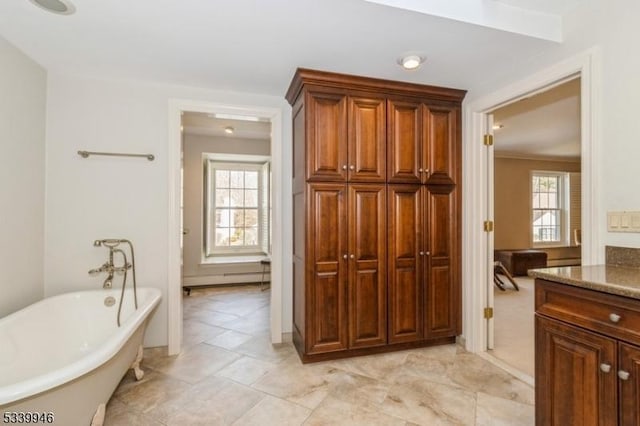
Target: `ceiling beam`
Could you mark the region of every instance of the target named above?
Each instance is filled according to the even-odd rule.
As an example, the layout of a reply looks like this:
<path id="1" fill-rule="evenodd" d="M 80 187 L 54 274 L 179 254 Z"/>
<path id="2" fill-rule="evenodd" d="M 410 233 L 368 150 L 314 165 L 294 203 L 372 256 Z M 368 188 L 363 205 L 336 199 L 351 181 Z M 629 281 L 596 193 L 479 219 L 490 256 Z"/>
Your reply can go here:
<path id="1" fill-rule="evenodd" d="M 512 6 L 493 0 L 364 0 L 369 2 L 454 20 L 527 36 L 554 42 L 562 43 L 562 17 L 558 15 L 545 13 Z"/>

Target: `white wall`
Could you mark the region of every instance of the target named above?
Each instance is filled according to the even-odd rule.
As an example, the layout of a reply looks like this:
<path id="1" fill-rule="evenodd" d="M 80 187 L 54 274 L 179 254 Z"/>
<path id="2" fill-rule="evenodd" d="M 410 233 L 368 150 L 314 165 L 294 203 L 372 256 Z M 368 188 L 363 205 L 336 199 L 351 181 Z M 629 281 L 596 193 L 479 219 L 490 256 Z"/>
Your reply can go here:
<path id="1" fill-rule="evenodd" d="M 472 88 L 465 102 L 471 102 L 511 83 L 595 46 L 600 50 L 602 61 L 602 79 L 598 85 L 601 92 L 601 104 L 595 106 L 601 113 L 600 159 L 600 175 L 594 177 L 599 181 L 601 198 L 594 201 L 605 211 L 640 210 L 640 192 L 635 188 L 638 177 L 638 160 L 640 156 L 640 121 L 637 116 L 640 109 L 640 55 L 635 54 L 640 38 L 640 28 L 637 24 L 637 18 L 640 14 L 640 3 L 633 0 L 619 0 L 614 2 L 603 0 L 584 0 L 584 6 L 565 18 L 565 41 L 559 45 L 550 45 L 546 50 L 513 68 L 506 69 L 504 74 L 488 80 L 484 87 Z M 599 228 L 605 237 L 598 249 L 604 259 L 604 245 L 616 245 L 640 247 L 640 234 L 607 233 L 603 215 Z"/>
<path id="2" fill-rule="evenodd" d="M 259 262 L 232 264 L 201 265 L 204 224 L 202 219 L 203 205 L 203 153 L 239 154 L 269 156 L 271 152 L 269 140 L 251 139 L 246 139 L 234 137 L 220 137 L 185 134 L 183 138 L 183 164 L 184 170 L 183 185 L 184 227 L 189 229 L 189 233 L 183 236 L 183 278 L 187 280 L 194 277 L 210 277 L 205 284 L 215 284 L 231 282 L 238 282 L 246 276 L 239 276 L 224 277 L 223 273 L 253 273 L 259 280 L 262 267 Z"/>
<path id="3" fill-rule="evenodd" d="M 47 127 L 46 226 L 45 294 L 52 295 L 76 289 L 99 288 L 104 277 L 89 277 L 87 271 L 105 261 L 107 252 L 104 248 L 93 248 L 92 241 L 97 238 L 123 237 L 131 239 L 135 244 L 138 285 L 158 287 L 163 293 L 163 300 L 150 325 L 145 342 L 147 346 L 167 345 L 168 230 L 168 129 L 169 99 L 188 99 L 210 101 L 218 104 L 251 105 L 282 109 L 284 123 L 291 123 L 290 109 L 283 97 L 205 90 L 192 88 L 131 82 L 118 82 L 49 74 L 47 108 L 49 118 Z M 290 251 L 285 243 L 283 266 L 283 332 L 291 331 L 291 306 L 285 302 L 291 300 Z M 81 158 L 75 152 L 82 149 L 100 151 L 154 153 L 156 160 L 104 157 Z M 291 130 L 285 125 L 283 137 L 283 157 L 291 157 Z M 283 170 L 283 182 L 290 185 L 290 170 Z M 284 213 L 292 211 L 290 205 L 282 205 Z M 290 194 L 290 186 L 282 189 L 284 194 Z"/>
<path id="4" fill-rule="evenodd" d="M 42 298 L 44 291 L 43 271 L 44 189 L 45 141 L 46 71 L 0 36 L 0 140 L 2 151 L 0 158 L 0 234 L 2 238 L 0 245 L 0 270 L 2 274 L 0 281 L 0 318 Z"/>

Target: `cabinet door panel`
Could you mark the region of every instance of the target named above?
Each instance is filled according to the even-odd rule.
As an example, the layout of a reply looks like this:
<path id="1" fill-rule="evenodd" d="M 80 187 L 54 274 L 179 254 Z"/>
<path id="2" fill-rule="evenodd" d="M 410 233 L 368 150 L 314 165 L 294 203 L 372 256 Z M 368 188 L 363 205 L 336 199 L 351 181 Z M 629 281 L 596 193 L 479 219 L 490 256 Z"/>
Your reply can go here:
<path id="1" fill-rule="evenodd" d="M 350 184 L 349 189 L 349 253 L 355 257 L 349 260 L 350 280 L 349 298 L 350 347 L 362 347 L 382 345 L 386 343 L 387 306 L 386 263 L 386 191 L 384 185 Z"/>
<path id="2" fill-rule="evenodd" d="M 422 232 L 421 198 L 420 185 L 390 185 L 388 189 L 388 231 L 389 251 L 388 255 L 389 317 L 389 342 L 394 343 L 420 340 L 423 336 L 423 309 L 422 262 L 419 255 Z"/>
<path id="3" fill-rule="evenodd" d="M 420 103 L 393 101 L 388 101 L 388 134 L 387 151 L 388 163 L 387 168 L 388 182 L 409 183 L 421 183 L 421 176 L 418 169 L 421 168 L 421 155 L 423 137 L 421 131 Z"/>
<path id="4" fill-rule="evenodd" d="M 386 178 L 386 103 L 385 99 L 367 98 L 349 98 L 349 140 L 348 145 L 349 181 L 385 182 Z"/>
<path id="5" fill-rule="evenodd" d="M 620 404 L 620 425 L 636 425 L 640 424 L 640 347 L 630 345 L 623 343 L 619 343 L 619 369 L 630 374 L 628 380 L 620 380 L 620 392 L 619 396 Z"/>
<path id="6" fill-rule="evenodd" d="M 310 184 L 308 189 L 309 197 L 309 214 L 311 251 L 308 258 L 312 261 L 312 276 L 308 283 L 307 339 L 307 351 L 310 353 L 332 351 L 346 349 L 348 341 L 346 292 L 347 262 L 343 257 L 346 252 L 346 197 L 344 184 Z"/>
<path id="7" fill-rule="evenodd" d="M 423 175 L 426 177 L 425 182 L 435 184 L 453 184 L 457 183 L 458 146 L 457 139 L 457 119 L 459 110 L 455 108 L 428 105 L 423 108 L 423 127 L 425 144 L 423 151 L 423 163 L 429 172 Z"/>
<path id="8" fill-rule="evenodd" d="M 347 177 L 347 121 L 346 96 L 334 94 L 324 94 L 309 92 L 306 99 L 307 119 L 307 179 L 313 181 L 345 181 Z"/>
<path id="9" fill-rule="evenodd" d="M 452 336 L 458 335 L 460 310 L 461 287 L 458 279 L 456 218 L 455 203 L 455 189 L 451 187 L 425 187 L 424 191 L 426 216 L 428 225 L 424 229 L 429 231 L 425 239 L 427 243 L 426 250 L 430 253 L 425 259 L 426 266 L 425 281 L 425 315 L 426 321 L 425 334 L 426 338 Z"/>
<path id="10" fill-rule="evenodd" d="M 536 424 L 564 426 L 569 425 L 617 425 L 617 410 L 616 341 L 536 314 Z M 607 373 L 601 371 L 600 364 L 611 364 L 611 370 Z"/>

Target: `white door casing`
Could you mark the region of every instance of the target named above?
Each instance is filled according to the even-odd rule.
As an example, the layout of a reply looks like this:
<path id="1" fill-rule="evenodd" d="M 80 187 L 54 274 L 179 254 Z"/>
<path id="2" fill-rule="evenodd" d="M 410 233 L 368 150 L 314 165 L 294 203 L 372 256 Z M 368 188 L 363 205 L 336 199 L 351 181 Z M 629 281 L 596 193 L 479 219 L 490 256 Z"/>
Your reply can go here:
<path id="1" fill-rule="evenodd" d="M 465 104 L 463 110 L 463 261 L 463 334 L 466 349 L 471 352 L 483 352 L 487 350 L 489 329 L 487 321 L 483 317 L 484 308 L 488 306 L 488 280 L 493 276 L 489 263 L 489 244 L 483 228 L 484 214 L 489 211 L 488 176 L 490 172 L 486 157 L 487 153 L 482 140 L 487 124 L 486 113 L 522 98 L 550 88 L 578 75 L 581 79 L 581 121 L 582 197 L 583 201 L 582 220 L 582 265 L 592 265 L 604 262 L 603 236 L 605 220 L 600 207 L 601 193 L 600 185 L 601 167 L 600 163 L 601 129 L 600 119 L 601 57 L 600 48 L 596 46 L 580 54 L 535 73 L 524 79 L 506 86 L 490 94 Z"/>

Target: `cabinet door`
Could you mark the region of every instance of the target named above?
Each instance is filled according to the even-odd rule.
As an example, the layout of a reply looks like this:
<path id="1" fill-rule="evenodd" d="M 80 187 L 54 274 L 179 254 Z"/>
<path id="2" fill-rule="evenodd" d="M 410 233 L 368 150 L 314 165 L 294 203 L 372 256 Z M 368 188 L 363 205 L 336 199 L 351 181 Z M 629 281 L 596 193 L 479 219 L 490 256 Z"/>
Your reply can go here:
<path id="1" fill-rule="evenodd" d="M 308 264 L 313 275 L 307 279 L 307 352 L 312 353 L 333 351 L 346 349 L 348 342 L 346 291 L 348 261 L 343 257 L 347 254 L 346 227 L 346 184 L 310 184 L 308 190 L 309 197 L 307 241 L 309 253 Z"/>
<path id="2" fill-rule="evenodd" d="M 620 422 L 621 425 L 636 425 L 640 424 L 640 348 L 619 342 L 619 370 L 623 375 L 619 380 Z M 624 373 L 628 373 L 628 376 L 624 376 Z"/>
<path id="3" fill-rule="evenodd" d="M 421 185 L 388 185 L 388 268 L 389 304 L 388 308 L 389 316 L 389 343 L 395 343 L 421 340 L 423 336 L 423 308 L 422 263 L 419 255 L 422 235 L 421 192 Z"/>
<path id="4" fill-rule="evenodd" d="M 349 195 L 348 211 L 349 217 L 349 325 L 350 347 L 354 348 L 359 347 L 377 346 L 386 344 L 387 305 L 386 264 L 386 194 L 385 185 L 350 184 L 348 189 Z"/>
<path id="5" fill-rule="evenodd" d="M 536 399 L 536 425 L 554 425 L 561 426 L 576 425 L 593 426 L 617 425 L 617 410 L 616 341 L 555 320 L 548 319 L 536 314 L 536 365 L 535 369 Z M 601 369 L 602 364 L 611 366 L 607 373 Z"/>
<path id="6" fill-rule="evenodd" d="M 453 336 L 460 334 L 461 316 L 461 288 L 459 276 L 458 233 L 456 203 L 456 187 L 444 185 L 424 186 L 423 192 L 424 196 L 425 228 L 424 249 L 426 253 L 424 257 L 425 269 L 425 337 L 430 338 Z"/>
<path id="7" fill-rule="evenodd" d="M 421 127 L 421 107 L 419 103 L 400 101 L 388 101 L 388 122 L 387 165 L 388 182 L 409 183 L 421 183 L 420 169 L 422 160 L 421 155 L 423 137 Z"/>
<path id="8" fill-rule="evenodd" d="M 425 168 L 423 182 L 433 184 L 456 184 L 459 179 L 460 160 L 458 126 L 459 108 L 425 105 L 423 109 L 423 138 L 424 142 L 422 153 L 422 163 Z"/>
<path id="9" fill-rule="evenodd" d="M 306 135 L 307 139 L 307 179 L 311 181 L 346 181 L 347 175 L 347 118 L 346 99 L 344 95 L 308 92 L 306 99 L 307 123 Z"/>
<path id="10" fill-rule="evenodd" d="M 354 97 L 349 99 L 349 110 L 348 125 L 349 129 L 348 156 L 349 180 L 353 182 L 386 182 L 386 100 L 377 98 L 366 98 Z"/>

